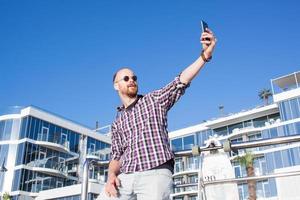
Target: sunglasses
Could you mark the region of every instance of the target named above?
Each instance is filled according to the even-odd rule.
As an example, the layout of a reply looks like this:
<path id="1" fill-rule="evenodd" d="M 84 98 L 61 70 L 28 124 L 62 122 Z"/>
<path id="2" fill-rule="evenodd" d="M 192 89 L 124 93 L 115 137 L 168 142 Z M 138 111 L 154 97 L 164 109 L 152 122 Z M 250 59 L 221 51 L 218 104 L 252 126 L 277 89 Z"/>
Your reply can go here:
<path id="1" fill-rule="evenodd" d="M 130 79 L 130 77 L 133 81 L 137 81 L 137 76 L 133 75 L 135 76 L 128 77 L 130 76 L 124 76 L 121 80 L 115 81 L 118 82 L 124 80 L 126 82 L 128 82 Z"/>

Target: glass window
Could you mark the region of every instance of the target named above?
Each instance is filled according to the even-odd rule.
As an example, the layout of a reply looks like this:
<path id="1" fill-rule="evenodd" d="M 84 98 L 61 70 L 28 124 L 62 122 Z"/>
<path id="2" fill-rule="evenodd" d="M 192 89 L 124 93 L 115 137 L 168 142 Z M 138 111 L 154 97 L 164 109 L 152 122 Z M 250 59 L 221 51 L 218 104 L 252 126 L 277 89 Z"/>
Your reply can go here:
<path id="1" fill-rule="evenodd" d="M 257 118 L 253 120 L 254 127 L 261 127 L 265 126 L 265 122 L 267 122 L 267 116 L 265 116 L 263 117 Z"/>
<path id="2" fill-rule="evenodd" d="M 286 126 L 287 134 L 285 135 L 295 135 L 296 133 L 294 123 L 285 125 Z"/>
<path id="3" fill-rule="evenodd" d="M 19 138 L 20 130 L 20 126 L 21 120 L 19 119 L 16 119 L 12 120 L 12 125 L 10 133 L 10 136 L 7 138 L 10 138 L 10 140 L 18 140 Z"/>
<path id="4" fill-rule="evenodd" d="M 292 99 L 290 100 L 290 104 L 291 108 L 292 116 L 293 119 L 298 118 L 300 117 L 300 111 L 297 97 L 296 99 Z"/>
<path id="5" fill-rule="evenodd" d="M 28 122 L 28 117 L 24 117 L 26 118 L 22 118 L 21 122 L 21 126 L 19 139 L 22 139 L 26 137 L 26 134 Z"/>
<path id="6" fill-rule="evenodd" d="M 3 120 L 4 121 L 0 121 L 0 141 L 3 140 L 3 136 L 5 124 L 5 121 Z"/>
<path id="7" fill-rule="evenodd" d="M 289 101 L 285 101 L 284 104 L 286 112 L 286 120 L 288 120 L 292 119 L 292 114 L 290 106 L 290 101 L 288 100 Z"/>
<path id="8" fill-rule="evenodd" d="M 239 123 L 228 126 L 228 132 L 231 133 L 232 133 L 232 132 L 234 129 L 243 128 L 243 123 L 241 123 L 243 122 Z"/>
<path id="9" fill-rule="evenodd" d="M 203 131 L 199 132 L 195 135 L 197 135 L 197 145 L 202 146 L 203 142 L 203 137 L 205 133 L 206 132 Z"/>
<path id="10" fill-rule="evenodd" d="M 270 178 L 272 179 L 269 179 L 269 184 L 270 192 L 270 196 L 277 196 L 277 191 L 276 182 L 274 178 Z"/>
<path id="11" fill-rule="evenodd" d="M 228 135 L 228 133 L 227 126 L 225 127 L 218 128 L 213 130 L 215 135 L 216 134 L 219 136 L 224 136 Z"/>
<path id="12" fill-rule="evenodd" d="M 267 153 L 265 156 L 267 167 L 268 172 L 271 173 L 273 172 L 275 168 L 274 157 L 273 153 Z"/>
<path id="13" fill-rule="evenodd" d="M 267 174 L 267 170 L 266 161 L 264 160 L 262 161 L 261 162 L 261 171 L 263 175 Z"/>
<path id="14" fill-rule="evenodd" d="M 76 135 L 76 133 L 72 131 L 71 130 L 69 135 L 70 137 L 70 150 L 73 152 L 75 152 L 76 136 L 75 133 Z"/>
<path id="15" fill-rule="evenodd" d="M 197 200 L 199 198 L 196 196 L 189 196 L 189 200 Z"/>
<path id="16" fill-rule="evenodd" d="M 22 143 L 18 145 L 17 155 L 16 162 L 16 166 L 19 165 L 24 164 L 24 160 L 25 156 L 24 155 L 25 147 L 25 143 Z"/>
<path id="17" fill-rule="evenodd" d="M 275 153 L 274 151 L 274 156 L 275 160 L 274 158 L 275 162 L 276 168 L 283 168 L 283 165 L 281 153 L 280 151 L 276 151 Z"/>
<path id="18" fill-rule="evenodd" d="M 233 144 L 238 143 L 243 141 L 242 137 L 240 137 L 238 138 L 232 139 L 231 142 Z"/>
<path id="19" fill-rule="evenodd" d="M 251 141 L 258 140 L 262 138 L 261 133 L 256 133 L 258 134 L 249 135 L 248 137 L 250 142 Z"/>
<path id="20" fill-rule="evenodd" d="M 188 177 L 189 179 L 188 183 L 198 183 L 198 175 L 193 175 Z"/>
<path id="21" fill-rule="evenodd" d="M 191 136 L 187 136 L 183 138 L 184 148 L 184 150 L 188 150 L 192 149 L 192 148 L 194 145 L 194 135 L 189 135 Z"/>
<path id="22" fill-rule="evenodd" d="M 285 121 L 286 117 L 286 111 L 284 106 L 284 102 L 280 102 L 279 105 L 279 109 L 282 122 L 283 121 Z"/>
<path id="23" fill-rule="evenodd" d="M 187 158 L 187 163 L 186 170 L 194 170 L 199 168 L 199 159 L 198 159 L 199 157 L 197 156 L 193 157 L 195 156 L 191 156 Z"/>
<path id="24" fill-rule="evenodd" d="M 280 113 L 274 113 L 276 114 L 269 115 L 268 118 L 269 120 L 272 119 L 275 121 L 278 119 L 280 119 Z"/>
<path id="25" fill-rule="evenodd" d="M 269 129 L 264 129 L 266 130 L 262 130 L 262 138 L 264 139 L 266 139 L 270 138 Z"/>
<path id="26" fill-rule="evenodd" d="M 1 166 L 4 162 L 4 167 L 8 168 L 7 167 L 7 158 L 8 160 L 7 156 L 8 156 L 9 145 L 0 145 L 0 164 Z M 0 173 L 0 191 L 2 190 L 3 184 L 4 180 L 3 182 L 4 176 L 5 174 L 1 172 Z"/>
<path id="27" fill-rule="evenodd" d="M 238 185 L 239 197 L 240 200 L 243 200 L 244 198 L 244 196 L 243 185 Z"/>
<path id="28" fill-rule="evenodd" d="M 300 165 L 300 150 L 299 152 L 300 148 L 298 147 L 292 149 L 294 157 L 295 165 Z"/>
<path id="29" fill-rule="evenodd" d="M 284 126 L 280 126 L 278 127 L 277 128 L 277 132 L 279 137 L 285 136 L 285 132 L 284 129 L 285 131 Z"/>
<path id="30" fill-rule="evenodd" d="M 175 139 L 171 141 L 172 149 L 174 151 L 178 151 L 183 150 L 182 142 L 182 138 L 177 138 L 179 139 Z"/>
<path id="31" fill-rule="evenodd" d="M 10 140 L 12 128 L 13 122 L 13 120 L 4 120 L 0 122 L 0 141 L 3 140 Z"/>
<path id="32" fill-rule="evenodd" d="M 253 125 L 253 121 L 251 120 L 247 120 L 249 121 L 244 121 L 243 123 L 245 128 L 246 127 L 252 127 Z"/>
<path id="33" fill-rule="evenodd" d="M 15 170 L 14 173 L 13 183 L 12 187 L 12 191 L 15 191 L 19 190 L 20 183 L 21 177 L 21 169 L 17 169 L 19 170 Z"/>
<path id="34" fill-rule="evenodd" d="M 237 178 L 241 177 L 241 168 L 238 164 L 238 166 L 234 166 L 235 176 Z"/>
<path id="35" fill-rule="evenodd" d="M 300 133 L 300 122 L 296 122 L 295 124 L 296 134 L 299 135 Z"/>
<path id="36" fill-rule="evenodd" d="M 55 129 L 55 125 L 54 124 L 50 124 L 49 126 L 49 130 L 48 139 L 49 142 L 58 143 L 57 140 L 58 137 L 56 136 Z"/>
<path id="37" fill-rule="evenodd" d="M 288 150 L 282 150 L 281 153 L 282 155 L 283 167 L 287 167 L 292 166 L 292 163 L 290 159 L 289 158 L 289 154 Z"/>
<path id="38" fill-rule="evenodd" d="M 175 173 L 180 172 L 183 170 L 184 170 L 184 168 L 182 158 L 176 158 L 175 161 L 175 165 L 174 169 Z"/>
<path id="39" fill-rule="evenodd" d="M 262 183 L 260 180 L 258 183 L 257 181 L 256 188 L 257 198 L 259 199 L 263 197 L 264 197 L 263 188 Z"/>
<path id="40" fill-rule="evenodd" d="M 273 138 L 278 137 L 277 128 L 271 128 L 270 131 L 271 138 Z"/>

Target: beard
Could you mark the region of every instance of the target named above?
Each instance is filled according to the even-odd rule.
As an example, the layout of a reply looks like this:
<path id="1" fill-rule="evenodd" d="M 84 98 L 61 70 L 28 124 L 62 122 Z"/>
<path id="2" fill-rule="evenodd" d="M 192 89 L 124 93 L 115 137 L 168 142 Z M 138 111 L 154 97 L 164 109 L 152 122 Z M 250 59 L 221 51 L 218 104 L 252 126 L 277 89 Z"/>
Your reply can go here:
<path id="1" fill-rule="evenodd" d="M 138 90 L 138 86 L 134 86 L 136 87 L 128 87 L 127 92 L 126 94 L 130 97 L 132 98 L 137 96 Z"/>

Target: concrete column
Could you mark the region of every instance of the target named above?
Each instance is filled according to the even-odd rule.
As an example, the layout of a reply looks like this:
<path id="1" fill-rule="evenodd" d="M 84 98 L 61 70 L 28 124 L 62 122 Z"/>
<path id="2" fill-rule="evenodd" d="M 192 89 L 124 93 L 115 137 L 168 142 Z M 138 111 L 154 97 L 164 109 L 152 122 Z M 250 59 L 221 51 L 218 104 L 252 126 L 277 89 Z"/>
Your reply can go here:
<path id="1" fill-rule="evenodd" d="M 80 183 L 81 182 L 83 181 L 84 168 L 84 164 L 87 154 L 87 137 L 83 135 L 81 135 L 79 143 L 79 161 L 77 171 Z"/>
<path id="2" fill-rule="evenodd" d="M 88 194 L 88 185 L 89 173 L 88 175 L 89 169 L 89 164 L 90 164 L 88 160 L 86 160 L 83 166 L 83 175 L 82 179 L 81 192 L 81 200 L 87 200 Z"/>

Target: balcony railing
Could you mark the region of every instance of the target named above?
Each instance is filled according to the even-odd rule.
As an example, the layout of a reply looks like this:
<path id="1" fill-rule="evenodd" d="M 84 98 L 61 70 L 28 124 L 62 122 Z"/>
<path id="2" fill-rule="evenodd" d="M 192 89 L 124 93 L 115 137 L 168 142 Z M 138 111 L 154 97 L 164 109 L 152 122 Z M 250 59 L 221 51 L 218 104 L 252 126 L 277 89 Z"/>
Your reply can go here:
<path id="1" fill-rule="evenodd" d="M 271 79 L 272 93 L 275 95 L 279 93 L 295 89 L 300 87 L 300 70 L 299 72 L 295 72 L 291 74 L 274 79 Z"/>
<path id="2" fill-rule="evenodd" d="M 40 168 L 39 171 L 47 171 L 47 169 L 54 170 L 63 175 L 67 176 L 68 170 L 67 165 L 66 167 L 65 163 L 57 161 L 58 159 L 59 158 L 54 156 L 52 157 L 45 158 L 43 159 L 39 159 L 32 161 L 31 162 L 27 164 L 27 166 L 36 168 Z"/>
<path id="3" fill-rule="evenodd" d="M 87 155 L 88 156 L 93 156 L 102 161 L 108 161 L 110 158 L 110 149 L 108 148 L 102 149 L 95 151 L 94 149 L 90 148 L 88 148 Z"/>
<path id="4" fill-rule="evenodd" d="M 66 140 L 54 139 L 53 141 L 49 141 L 46 134 L 39 133 L 37 139 L 38 141 L 42 141 L 58 144 L 64 146 L 64 147 L 69 149 L 70 144 L 68 140 Z"/>

